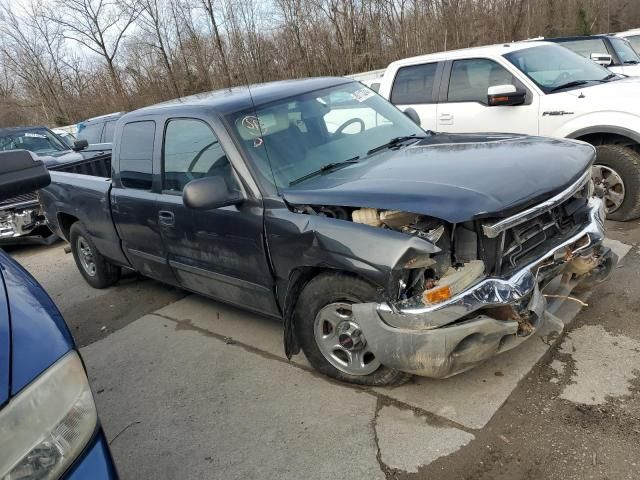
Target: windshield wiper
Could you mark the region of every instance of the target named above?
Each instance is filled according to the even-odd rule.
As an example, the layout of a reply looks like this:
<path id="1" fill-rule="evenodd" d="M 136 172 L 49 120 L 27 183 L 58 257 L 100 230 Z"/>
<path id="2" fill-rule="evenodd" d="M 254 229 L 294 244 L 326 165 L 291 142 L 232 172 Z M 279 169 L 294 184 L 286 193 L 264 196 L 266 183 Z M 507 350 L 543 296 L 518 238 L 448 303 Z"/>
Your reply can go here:
<path id="1" fill-rule="evenodd" d="M 326 172 L 334 170 L 341 167 L 346 166 L 350 164 L 358 163 L 360 156 L 355 156 L 355 157 L 339 162 L 335 162 L 323 165 L 317 170 L 311 172 L 299 178 L 289 182 L 289 186 L 293 186 L 315 176 L 319 175 Z"/>
<path id="2" fill-rule="evenodd" d="M 393 147 L 404 141 L 415 139 L 422 139 L 427 137 L 425 136 L 418 136 L 415 134 L 407 136 L 402 136 L 393 138 L 386 143 L 372 149 L 367 152 L 367 155 L 370 155 L 379 151 L 389 148 Z"/>
<path id="3" fill-rule="evenodd" d="M 588 83 L 588 81 L 584 80 L 575 80 L 560 85 L 551 89 L 550 92 L 554 92 L 562 89 L 583 85 Z"/>
<path id="4" fill-rule="evenodd" d="M 638 60 L 627 60 L 622 63 L 627 64 L 629 64 L 634 65 L 640 63 Z"/>

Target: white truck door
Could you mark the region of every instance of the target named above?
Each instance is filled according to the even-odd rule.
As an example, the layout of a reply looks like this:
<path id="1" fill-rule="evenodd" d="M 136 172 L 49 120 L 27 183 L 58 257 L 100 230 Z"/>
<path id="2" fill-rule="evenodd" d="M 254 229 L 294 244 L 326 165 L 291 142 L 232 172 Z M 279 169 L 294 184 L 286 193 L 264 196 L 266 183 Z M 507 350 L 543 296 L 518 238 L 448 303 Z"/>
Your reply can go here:
<path id="1" fill-rule="evenodd" d="M 539 131 L 539 99 L 537 94 L 529 89 L 504 67 L 492 59 L 484 58 L 453 60 L 450 69 L 446 67 L 442 80 L 445 88 L 438 106 L 437 131 L 456 133 L 483 132 L 518 133 L 537 135 Z M 489 87 L 498 85 L 513 85 L 527 91 L 525 104 L 516 106 L 489 106 L 487 100 Z"/>
<path id="2" fill-rule="evenodd" d="M 442 70 L 442 62 L 433 61 L 433 62 L 400 67 L 391 81 L 391 85 L 382 85 L 380 94 L 387 98 L 401 110 L 411 107 L 417 112 L 421 120 L 421 127 L 426 130 L 436 130 L 437 118 L 437 91 L 439 84 L 438 78 Z"/>

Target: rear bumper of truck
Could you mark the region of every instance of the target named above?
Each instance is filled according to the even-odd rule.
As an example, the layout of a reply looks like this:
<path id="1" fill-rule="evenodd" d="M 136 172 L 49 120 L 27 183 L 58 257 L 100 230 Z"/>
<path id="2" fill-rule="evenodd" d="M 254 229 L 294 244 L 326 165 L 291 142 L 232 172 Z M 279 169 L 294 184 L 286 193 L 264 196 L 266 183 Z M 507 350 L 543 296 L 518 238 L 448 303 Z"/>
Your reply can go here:
<path id="1" fill-rule="evenodd" d="M 433 305 L 413 303 L 410 309 L 387 303 L 373 303 L 353 305 L 353 314 L 362 331 L 370 350 L 383 365 L 417 375 L 438 378 L 451 376 L 473 367 L 500 353 L 510 350 L 532 336 L 542 325 L 545 319 L 546 300 L 539 287 L 555 276 L 565 273 L 579 273 L 579 280 L 588 280 L 589 284 L 605 281 L 617 261 L 615 254 L 602 246 L 604 235 L 604 210 L 602 201 L 594 198 L 589 202 L 589 221 L 581 230 L 508 278 L 485 278 L 447 301 Z M 520 327 L 523 320 L 528 325 L 525 331 Z"/>

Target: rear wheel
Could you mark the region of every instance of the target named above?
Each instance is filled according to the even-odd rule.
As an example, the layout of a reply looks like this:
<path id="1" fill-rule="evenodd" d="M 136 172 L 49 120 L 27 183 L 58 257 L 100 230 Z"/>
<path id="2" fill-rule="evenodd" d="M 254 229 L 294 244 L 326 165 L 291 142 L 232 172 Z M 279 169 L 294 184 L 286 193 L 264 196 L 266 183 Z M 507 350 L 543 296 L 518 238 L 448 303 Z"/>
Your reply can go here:
<path id="1" fill-rule="evenodd" d="M 627 147 L 619 145 L 601 145 L 596 147 L 597 153 L 597 158 L 592 170 L 594 182 L 597 188 L 602 192 L 607 212 L 607 218 L 619 221 L 627 221 L 640 217 L 640 154 Z"/>
<path id="2" fill-rule="evenodd" d="M 382 366 L 369 347 L 364 334 L 352 313 L 352 304 L 374 301 L 377 297 L 376 289 L 368 283 L 356 277 L 337 273 L 326 273 L 316 277 L 308 283 L 298 299 L 294 313 L 294 320 L 299 340 L 306 357 L 312 366 L 325 375 L 343 381 L 356 384 L 373 386 L 396 385 L 404 383 L 410 379 L 412 375 Z"/>
<path id="3" fill-rule="evenodd" d="M 71 250 L 78 269 L 85 279 L 92 287 L 100 289 L 113 285 L 119 279 L 120 273 L 120 268 L 108 262 L 100 253 L 96 248 L 90 236 L 82 223 L 76 222 L 71 227 L 69 235 Z"/>

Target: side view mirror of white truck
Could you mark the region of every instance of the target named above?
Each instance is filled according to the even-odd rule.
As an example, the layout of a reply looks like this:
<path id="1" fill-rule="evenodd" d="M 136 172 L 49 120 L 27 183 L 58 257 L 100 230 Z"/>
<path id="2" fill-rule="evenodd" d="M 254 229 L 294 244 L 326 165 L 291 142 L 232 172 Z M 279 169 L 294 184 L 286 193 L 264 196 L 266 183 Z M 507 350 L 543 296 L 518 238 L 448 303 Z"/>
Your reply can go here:
<path id="1" fill-rule="evenodd" d="M 507 84 L 503 85 L 499 85 L 488 87 L 488 96 L 487 100 L 489 106 L 514 106 L 521 105 L 525 102 L 526 92 L 518 89 L 513 84 Z"/>
<path id="2" fill-rule="evenodd" d="M 601 65 L 607 67 L 613 64 L 613 59 L 610 54 L 596 53 L 591 53 L 590 58 L 593 61 Z"/>

